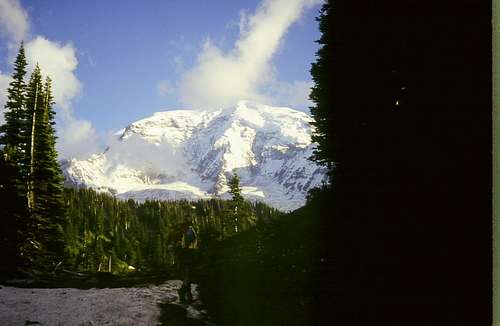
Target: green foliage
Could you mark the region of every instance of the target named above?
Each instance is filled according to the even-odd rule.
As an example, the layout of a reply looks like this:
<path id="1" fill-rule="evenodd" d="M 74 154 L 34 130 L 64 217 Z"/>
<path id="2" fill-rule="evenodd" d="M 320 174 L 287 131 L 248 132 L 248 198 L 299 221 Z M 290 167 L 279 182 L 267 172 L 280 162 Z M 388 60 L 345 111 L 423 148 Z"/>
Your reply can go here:
<path id="1" fill-rule="evenodd" d="M 308 325 L 312 322 L 310 314 L 317 303 L 314 297 L 317 293 L 317 288 L 311 286 L 317 277 L 317 266 L 321 264 L 320 237 L 316 236 L 318 230 L 317 219 L 302 210 L 298 210 L 276 221 L 268 223 L 260 223 L 255 227 L 239 233 L 209 248 L 209 257 L 199 281 L 200 296 L 218 325 Z"/>
<path id="2" fill-rule="evenodd" d="M 40 70 L 37 64 L 28 85 L 26 106 L 30 115 L 31 128 L 30 142 L 27 153 L 29 160 L 30 169 L 28 175 L 28 202 L 30 210 L 30 227 L 28 231 L 24 249 L 29 252 L 22 253 L 26 256 L 30 256 L 32 267 L 43 270 L 51 270 L 61 261 L 64 250 L 64 238 L 62 234 L 66 211 L 63 200 L 63 178 L 57 160 L 57 153 L 55 147 L 55 138 L 53 100 L 50 77 L 43 84 Z M 36 243 L 37 247 L 29 248 L 30 243 Z"/>
<path id="3" fill-rule="evenodd" d="M 232 177 L 230 179 L 228 183 L 229 189 L 230 187 L 229 192 L 232 196 L 232 201 L 235 205 L 239 204 L 244 201 L 244 200 L 241 194 L 241 190 L 239 184 L 240 180 L 238 175 L 235 172 Z"/>
<path id="4" fill-rule="evenodd" d="M 333 169 L 336 158 L 334 146 L 334 140 L 336 135 L 334 131 L 334 122 L 337 117 L 332 107 L 334 86 L 332 73 L 334 58 L 332 54 L 332 49 L 334 42 L 332 26 L 330 17 L 332 13 L 333 7 L 330 1 L 325 1 L 318 18 L 320 31 L 322 34 L 318 42 L 321 46 L 316 54 L 317 60 L 313 63 L 310 71 L 314 84 L 311 91 L 310 98 L 315 105 L 311 108 L 311 114 L 314 120 L 311 124 L 315 127 L 311 139 L 318 144 L 313 154 L 312 159 L 328 167 L 330 177 L 332 177 Z"/>
<path id="5" fill-rule="evenodd" d="M 183 201 L 170 202 L 156 201 L 147 201 L 143 203 L 137 203 L 132 200 L 123 201 L 104 193 L 98 193 L 90 189 L 65 189 L 65 201 L 68 208 L 68 222 L 65 227 L 66 255 L 66 269 L 83 271 L 108 271 L 114 273 L 121 273 L 133 270 L 173 270 L 175 246 L 182 234 L 176 231 L 179 225 L 190 220 L 198 236 L 199 247 L 203 250 L 232 234 L 220 232 L 232 203 L 228 201 L 213 199 L 193 202 Z M 282 213 L 261 203 L 247 204 L 252 215 L 262 221 L 278 219 Z M 242 225 L 242 230 L 248 229 L 251 225 Z"/>
<path id="6" fill-rule="evenodd" d="M 26 107 L 26 85 L 24 80 L 26 75 L 27 64 L 25 54 L 23 43 L 22 42 L 14 64 L 14 71 L 12 75 L 12 79 L 7 90 L 7 100 L 4 110 L 5 123 L 0 128 L 1 133 L 0 140 L 0 144 L 4 146 L 4 152 L 7 156 L 7 160 L 13 164 L 17 165 L 17 174 L 12 175 L 12 183 L 15 184 L 19 192 L 23 192 L 27 173 L 27 168 L 25 154 L 27 150 L 28 138 L 28 113 Z"/>
<path id="7" fill-rule="evenodd" d="M 0 152 L 0 166 L 1 170 L 0 179 L 0 195 L 2 199 L 2 204 L 0 208 L 0 238 L 2 269 L 12 270 L 21 263 L 18 245 L 22 236 L 17 232 L 24 221 L 27 214 L 26 205 L 26 185 L 27 175 L 25 155 L 27 142 L 27 135 L 25 131 L 27 124 L 25 104 L 26 100 L 26 86 L 24 81 L 27 65 L 23 43 L 21 45 L 14 64 L 14 71 L 12 75 L 12 80 L 7 91 L 7 100 L 4 110 L 5 123 L 0 128 L 0 144 L 2 148 Z"/>
<path id="8" fill-rule="evenodd" d="M 229 190 L 228 192 L 231 194 L 232 198 L 229 203 L 229 208 L 226 214 L 226 222 L 224 232 L 231 235 L 237 233 L 242 230 L 247 229 L 254 225 L 257 220 L 253 212 L 249 203 L 245 201 L 241 193 L 241 189 L 239 184 L 240 180 L 238 175 L 234 172 L 232 176 L 228 182 Z"/>
<path id="9" fill-rule="evenodd" d="M 7 250 L 8 254 L 5 260 L 11 269 L 24 268 L 43 272 L 52 271 L 61 261 L 64 248 L 63 226 L 65 222 L 65 208 L 63 200 L 63 178 L 57 160 L 53 99 L 50 78 L 46 79 L 45 84 L 38 64 L 31 75 L 28 85 L 24 83 L 27 65 L 22 43 L 15 62 L 14 71 L 8 92 L 8 98 L 5 108 L 5 123 L 1 127 L 0 143 L 2 146 L 2 164 L 5 175 L 1 180 L 0 188 L 4 199 L 10 202 L 1 209 L 2 223 L 5 227 L 1 239 L 14 249 Z"/>

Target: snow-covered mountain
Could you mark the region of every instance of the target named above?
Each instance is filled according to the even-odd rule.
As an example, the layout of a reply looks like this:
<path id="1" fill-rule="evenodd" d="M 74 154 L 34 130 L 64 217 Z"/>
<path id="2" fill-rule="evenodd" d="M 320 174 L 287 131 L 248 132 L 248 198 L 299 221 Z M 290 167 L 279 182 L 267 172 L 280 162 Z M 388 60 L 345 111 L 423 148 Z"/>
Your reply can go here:
<path id="1" fill-rule="evenodd" d="M 228 198 L 226 181 L 234 171 L 238 172 L 243 195 L 250 200 L 260 200 L 285 211 L 292 210 L 304 205 L 307 191 L 325 180 L 325 169 L 308 160 L 315 145 L 311 143 L 311 118 L 305 113 L 282 107 L 274 107 L 241 100 L 235 107 L 229 109 L 209 110 L 177 110 L 156 113 L 151 117 L 135 122 L 115 134 L 114 138 L 103 153 L 93 155 L 85 160 L 71 159 L 62 164 L 67 183 L 74 186 L 90 187 L 112 193 L 121 198 L 132 198 L 137 200 L 154 199 L 196 199 L 217 196 Z"/>

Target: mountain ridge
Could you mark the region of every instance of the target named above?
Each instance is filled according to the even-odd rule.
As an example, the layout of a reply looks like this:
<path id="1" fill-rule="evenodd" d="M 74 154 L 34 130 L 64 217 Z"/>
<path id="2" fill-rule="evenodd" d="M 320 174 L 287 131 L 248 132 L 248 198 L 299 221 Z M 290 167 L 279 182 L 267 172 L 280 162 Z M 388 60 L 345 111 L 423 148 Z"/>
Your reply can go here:
<path id="1" fill-rule="evenodd" d="M 304 205 L 307 191 L 325 181 L 326 169 L 309 160 L 315 145 L 311 143 L 312 119 L 305 113 L 288 108 L 270 106 L 243 100 L 231 108 L 212 110 L 177 110 L 158 112 L 149 117 L 134 122 L 115 134 L 104 152 L 95 154 L 84 160 L 73 158 L 61 164 L 68 185 L 92 188 L 105 191 L 124 199 L 132 198 L 137 200 L 154 199 L 172 200 L 181 199 L 196 199 L 216 197 L 228 198 L 226 181 L 234 171 L 239 175 L 243 196 L 251 200 L 260 200 L 278 209 L 289 211 Z"/>

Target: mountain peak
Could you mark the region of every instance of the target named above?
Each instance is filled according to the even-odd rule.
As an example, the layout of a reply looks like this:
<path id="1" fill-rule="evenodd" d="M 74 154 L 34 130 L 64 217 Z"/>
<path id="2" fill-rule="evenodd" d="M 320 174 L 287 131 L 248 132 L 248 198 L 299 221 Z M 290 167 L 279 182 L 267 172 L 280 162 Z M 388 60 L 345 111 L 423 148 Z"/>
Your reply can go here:
<path id="1" fill-rule="evenodd" d="M 226 197 L 227 193 L 226 180 L 234 170 L 239 174 L 243 195 L 250 200 L 260 200 L 280 209 L 287 210 L 296 209 L 304 204 L 307 191 L 325 180 L 325 169 L 308 160 L 315 145 L 311 143 L 311 118 L 305 113 L 288 108 L 273 107 L 242 99 L 232 108 L 213 110 L 174 110 L 155 113 L 150 117 L 133 122 L 116 134 L 105 152 L 83 160 L 71 159 L 63 166 L 68 183 L 106 190 L 122 198 L 147 199 L 189 199 L 208 198 L 215 195 Z"/>

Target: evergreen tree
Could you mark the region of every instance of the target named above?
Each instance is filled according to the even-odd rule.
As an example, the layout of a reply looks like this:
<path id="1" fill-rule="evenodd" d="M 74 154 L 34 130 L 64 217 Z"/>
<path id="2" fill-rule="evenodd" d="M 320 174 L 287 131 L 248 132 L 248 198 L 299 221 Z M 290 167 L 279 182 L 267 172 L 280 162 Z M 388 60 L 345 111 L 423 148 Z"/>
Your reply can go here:
<path id="1" fill-rule="evenodd" d="M 43 242 L 47 251 L 46 255 L 53 263 L 58 261 L 62 258 L 64 250 L 64 237 L 62 233 L 66 217 L 66 210 L 63 198 L 63 181 L 64 179 L 57 160 L 56 141 L 54 122 L 55 113 L 53 107 L 54 103 L 52 93 L 51 80 L 48 76 L 43 86 L 43 99 L 36 123 L 34 160 L 35 164 L 33 168 L 33 189 L 36 196 L 35 209 L 36 212 L 43 222 Z"/>
<path id="2" fill-rule="evenodd" d="M 26 86 L 24 81 L 27 65 L 23 43 L 22 42 L 14 64 L 14 71 L 12 75 L 12 80 L 7 91 L 7 99 L 4 116 L 6 121 L 0 128 L 0 137 L 2 174 L 0 185 L 3 202 L 0 212 L 0 230 L 3 264 L 8 270 L 20 265 L 18 247 L 24 234 L 20 227 L 27 216 L 26 205 L 26 160 L 27 138 Z"/>
<path id="3" fill-rule="evenodd" d="M 41 133 L 41 129 L 43 124 L 43 116 L 45 96 L 44 97 L 41 71 L 38 64 L 37 64 L 30 78 L 27 89 L 27 95 L 26 102 L 28 127 L 28 141 L 26 154 L 27 176 L 27 185 L 28 209 L 34 209 L 36 197 L 35 190 L 35 167 L 39 162 L 35 163 L 37 153 L 39 137 Z"/>
<path id="4" fill-rule="evenodd" d="M 228 183 L 229 188 L 229 192 L 232 196 L 229 207 L 230 209 L 228 213 L 231 223 L 234 228 L 234 232 L 236 233 L 243 228 L 247 228 L 255 223 L 255 218 L 251 212 L 249 205 L 244 199 L 241 193 L 241 189 L 239 184 L 240 180 L 238 175 L 234 172 L 233 175 L 230 179 Z"/>
<path id="5" fill-rule="evenodd" d="M 23 192 L 25 184 L 21 181 L 25 179 L 20 176 L 26 175 L 22 169 L 25 168 L 24 163 L 25 153 L 28 145 L 27 142 L 28 137 L 27 130 L 26 88 L 25 80 L 27 65 L 23 43 L 22 42 L 14 64 L 14 71 L 12 75 L 12 80 L 7 91 L 8 94 L 4 112 L 5 122 L 0 129 L 2 133 L 0 139 L 0 145 L 4 146 L 4 152 L 8 155 L 7 160 L 18 166 L 19 170 L 19 175 L 14 176 L 20 192 Z"/>
<path id="6" fill-rule="evenodd" d="M 232 229 L 233 227 L 236 234 L 238 231 L 238 219 L 241 214 L 242 205 L 244 200 L 241 194 L 241 190 L 239 184 L 239 176 L 234 172 L 232 176 L 228 182 L 229 189 L 230 187 L 229 192 L 232 196 L 230 208 L 228 212 L 228 216 L 230 223 L 230 234 L 233 230 Z"/>
<path id="7" fill-rule="evenodd" d="M 28 167 L 27 172 L 27 193 L 29 216 L 23 224 L 25 237 L 22 242 L 21 253 L 29 262 L 31 268 L 43 270 L 51 270 L 62 258 L 64 251 L 64 245 L 63 226 L 65 218 L 65 208 L 63 198 L 63 178 L 57 160 L 57 153 L 55 149 L 55 140 L 53 100 L 50 77 L 43 83 L 40 69 L 37 64 L 32 74 L 28 85 L 26 103 L 29 120 L 29 140 L 25 163 Z"/>
<path id="8" fill-rule="evenodd" d="M 173 244 L 180 239 L 177 228 L 189 215 L 197 233 L 200 244 L 206 248 L 222 238 L 220 231 L 222 219 L 233 216 L 227 213 L 234 211 L 231 201 L 213 199 L 194 202 L 181 201 L 171 202 L 149 201 L 139 204 L 130 199 L 125 202 L 103 193 L 97 193 L 90 189 L 65 189 L 64 198 L 68 205 L 68 223 L 63 227 L 67 245 L 65 264 L 66 268 L 89 271 L 108 271 L 111 256 L 111 269 L 113 273 L 124 272 L 130 265 L 142 270 L 166 269 L 173 263 L 174 251 Z M 280 217 L 282 213 L 261 203 L 251 204 L 243 201 L 243 207 L 247 207 L 249 217 L 257 217 L 261 220 L 274 220 Z M 234 223 L 230 223 L 225 234 L 226 238 L 234 234 Z M 252 224 L 240 222 L 238 232 L 247 230 Z"/>
<path id="9" fill-rule="evenodd" d="M 232 177 L 230 179 L 228 183 L 229 189 L 230 187 L 229 192 L 232 196 L 232 202 L 235 206 L 240 205 L 244 200 L 243 196 L 241 194 L 241 189 L 239 184 L 240 182 L 239 176 L 235 172 Z"/>
<path id="10" fill-rule="evenodd" d="M 485 246 L 490 222 L 487 185 L 491 182 L 489 158 L 491 137 L 488 120 L 491 116 L 490 77 L 490 21 L 483 16 L 487 4 L 472 7 L 469 1 L 439 2 L 364 1 L 330 0 L 323 5 L 319 21 L 322 35 L 319 41 L 321 47 L 310 72 L 315 84 L 310 96 L 315 105 L 311 110 L 315 120 L 313 141 L 318 143 L 313 159 L 330 167 L 330 175 L 333 192 L 316 200 L 319 230 L 326 230 L 320 237 L 323 243 L 342 250 L 322 250 L 321 256 L 336 263 L 337 271 L 325 266 L 316 278 L 318 286 L 331 279 L 331 287 L 361 299 L 369 286 L 371 294 L 380 290 L 379 295 L 357 302 L 357 308 L 376 302 L 372 310 L 388 318 L 380 324 L 400 324 L 420 306 L 422 296 L 432 292 L 439 304 L 429 304 L 417 313 L 437 317 L 419 321 L 422 325 L 431 320 L 437 324 L 463 323 L 469 316 L 462 314 L 451 317 L 436 311 L 450 311 L 459 307 L 470 307 L 470 303 L 457 298 L 468 292 L 477 297 L 478 289 L 487 287 L 486 281 L 470 286 L 455 286 L 465 274 L 479 280 L 487 280 L 489 270 L 480 268 L 479 252 L 484 253 L 484 261 L 490 246 Z M 408 299 L 408 304 L 401 304 L 397 318 L 392 307 L 384 298 L 385 294 Z M 471 261 L 457 273 L 454 268 L 454 261 Z M 330 304 L 339 307 L 353 299 L 342 298 Z M 324 297 L 333 299 L 335 294 L 329 293 Z M 346 312 L 355 307 L 343 307 Z"/>
<path id="11" fill-rule="evenodd" d="M 35 202 L 36 198 L 34 190 L 34 168 L 35 164 L 34 159 L 36 137 L 37 119 L 40 119 L 40 112 L 43 106 L 43 100 L 42 77 L 38 64 L 31 75 L 27 86 L 25 107 L 26 105 L 25 115 L 26 127 L 20 132 L 26 140 L 26 145 L 22 161 L 17 165 L 22 167 L 23 174 L 22 178 L 25 182 L 26 186 L 27 208 L 27 213 L 20 222 L 20 233 L 22 236 L 20 239 L 20 253 L 24 265 L 30 268 L 38 269 L 36 259 L 44 256 L 44 250 L 42 242 L 40 241 L 42 221 L 35 209 Z"/>
<path id="12" fill-rule="evenodd" d="M 314 85 L 310 94 L 310 98 L 315 105 L 311 108 L 311 114 L 314 119 L 312 124 L 315 128 L 311 139 L 318 144 L 313 154 L 312 159 L 323 165 L 327 166 L 330 178 L 332 177 L 333 168 L 335 160 L 335 151 L 333 148 L 335 135 L 333 125 L 335 115 L 332 107 L 333 82 L 332 70 L 333 68 L 333 60 L 332 49 L 334 40 L 331 21 L 332 7 L 331 1 L 326 1 L 322 8 L 318 18 L 320 31 L 322 34 L 321 38 L 317 41 L 321 46 L 316 54 L 317 60 L 311 67 L 311 75 L 314 82 Z"/>

